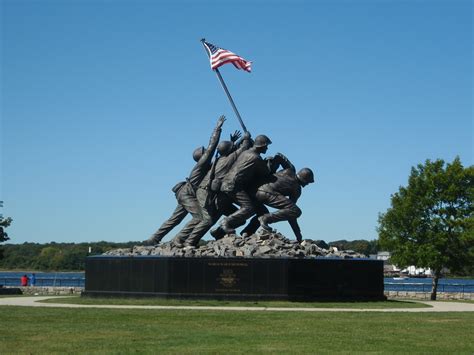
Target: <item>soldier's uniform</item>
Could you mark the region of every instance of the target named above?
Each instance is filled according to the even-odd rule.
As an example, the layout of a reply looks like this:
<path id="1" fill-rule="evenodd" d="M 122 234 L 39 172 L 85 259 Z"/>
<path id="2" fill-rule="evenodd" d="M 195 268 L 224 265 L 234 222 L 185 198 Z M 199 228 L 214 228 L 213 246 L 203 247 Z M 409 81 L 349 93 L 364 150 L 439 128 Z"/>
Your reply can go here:
<path id="1" fill-rule="evenodd" d="M 302 187 L 306 184 L 314 181 L 312 172 L 306 168 L 301 170 L 300 173 L 304 171 L 303 176 L 299 179 L 294 167 L 284 155 L 278 153 L 270 163 L 276 171 L 278 165 L 281 165 L 284 169 L 274 173 L 268 181 L 257 188 L 255 195 L 256 200 L 261 204 L 277 209 L 277 211 L 270 213 L 267 209 L 265 213 L 261 213 L 257 224 L 257 217 L 253 218 L 243 232 L 253 234 L 261 223 L 265 229 L 270 229 L 267 224 L 288 220 L 299 242 L 302 238 L 297 219 L 301 214 L 301 210 L 296 204 L 302 192 Z"/>
<path id="2" fill-rule="evenodd" d="M 277 209 L 277 211 L 263 215 L 263 219 L 268 223 L 274 223 L 280 221 L 294 219 L 298 218 L 301 214 L 301 210 L 297 207 L 296 203 L 301 194 L 301 186 L 297 178 L 295 170 L 290 168 L 288 168 L 274 173 L 274 178 L 272 182 L 267 183 L 261 186 L 257 189 L 256 196 L 256 200 L 270 207 Z"/>
<path id="3" fill-rule="evenodd" d="M 255 202 L 247 192 L 256 181 L 263 179 L 268 176 L 270 172 L 265 162 L 261 157 L 255 146 L 240 155 L 226 176 L 222 179 L 221 191 L 228 195 L 234 202 L 240 206 L 238 210 L 224 219 L 221 226 L 223 230 L 227 232 L 244 224 L 247 219 L 255 213 Z"/>
<path id="4" fill-rule="evenodd" d="M 172 214 L 160 227 L 150 238 L 147 242 L 154 244 L 158 244 L 172 229 L 181 223 L 188 213 L 188 211 L 179 203 Z"/>
<path id="5" fill-rule="evenodd" d="M 218 123 L 210 139 L 208 147 L 204 152 L 201 157 L 192 170 L 186 181 L 179 189 L 176 194 L 178 202 L 186 211 L 192 215 L 192 218 L 174 238 L 174 242 L 181 245 L 186 239 L 195 227 L 202 219 L 201 209 L 198 201 L 196 197 L 196 190 L 199 185 L 211 167 L 211 162 L 221 135 L 221 129 L 222 123 Z"/>
<path id="6" fill-rule="evenodd" d="M 199 241 L 219 218 L 223 215 L 229 215 L 233 213 L 237 210 L 230 199 L 219 191 L 222 181 L 230 169 L 237 159 L 239 155 L 250 147 L 250 138 L 244 138 L 241 142 L 239 148 L 227 155 L 218 157 L 214 162 L 212 167 L 208 172 L 201 182 L 196 192 L 196 196 L 201 210 L 201 221 L 196 225 L 186 241 L 186 244 L 193 245 L 197 245 Z"/>

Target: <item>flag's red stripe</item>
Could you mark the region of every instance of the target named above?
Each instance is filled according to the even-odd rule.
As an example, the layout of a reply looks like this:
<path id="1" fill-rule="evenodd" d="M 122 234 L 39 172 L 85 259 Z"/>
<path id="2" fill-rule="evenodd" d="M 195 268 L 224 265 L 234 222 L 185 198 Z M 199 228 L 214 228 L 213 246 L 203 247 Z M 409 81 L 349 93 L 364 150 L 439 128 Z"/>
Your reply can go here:
<path id="1" fill-rule="evenodd" d="M 246 63 L 242 63 L 242 61 L 227 60 L 215 64 L 210 67 L 213 69 L 215 69 L 223 65 L 228 63 L 232 63 L 237 69 L 242 69 L 248 72 L 251 72 L 251 63 L 247 62 Z"/>
<path id="2" fill-rule="evenodd" d="M 211 60 L 211 63 L 214 64 L 218 63 L 222 61 L 226 61 L 227 62 L 230 60 L 240 61 L 243 63 L 248 63 L 247 61 L 242 58 L 237 56 L 227 55 L 228 56 L 223 56 L 218 59 Z"/>
<path id="3" fill-rule="evenodd" d="M 222 60 L 212 62 L 211 65 L 219 65 L 221 63 L 226 62 L 224 63 L 233 62 L 239 62 L 244 63 L 245 66 L 246 61 L 245 61 L 240 58 L 223 58 L 225 59 L 220 59 Z"/>
<path id="4" fill-rule="evenodd" d="M 224 60 L 226 61 L 221 61 L 211 66 L 213 70 L 214 69 L 217 68 L 225 64 L 235 62 L 232 60 Z"/>
<path id="5" fill-rule="evenodd" d="M 242 60 L 244 59 L 232 53 L 228 54 L 222 54 L 216 57 L 212 57 L 212 59 L 214 62 L 222 59 L 233 58 L 238 59 L 242 59 Z"/>
<path id="6" fill-rule="evenodd" d="M 228 60 L 222 60 L 212 64 L 213 67 L 220 66 L 229 63 L 234 63 L 235 66 L 237 62 L 239 66 L 241 68 L 250 68 L 252 63 L 241 60 L 226 59 Z"/>

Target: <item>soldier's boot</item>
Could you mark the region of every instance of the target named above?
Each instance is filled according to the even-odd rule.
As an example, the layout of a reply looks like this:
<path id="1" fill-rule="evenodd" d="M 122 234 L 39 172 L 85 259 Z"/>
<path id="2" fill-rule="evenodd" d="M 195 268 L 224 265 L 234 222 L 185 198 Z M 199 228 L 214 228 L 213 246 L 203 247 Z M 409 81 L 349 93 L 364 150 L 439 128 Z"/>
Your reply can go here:
<path id="1" fill-rule="evenodd" d="M 198 245 L 201 238 L 198 239 L 191 236 L 187 238 L 185 242 L 184 240 L 184 247 L 190 247 L 197 248 Z"/>
<path id="2" fill-rule="evenodd" d="M 147 246 L 159 245 L 158 244 L 160 243 L 161 239 L 161 238 L 156 236 L 154 233 L 152 236 L 145 241 L 144 242 L 143 244 Z"/>
<path id="3" fill-rule="evenodd" d="M 179 248 L 183 248 L 185 245 L 184 241 L 179 238 L 180 237 L 176 237 L 172 239 L 171 242 L 173 245 Z"/>
<path id="4" fill-rule="evenodd" d="M 225 234 L 224 230 L 220 227 L 222 226 L 219 226 L 211 230 L 210 231 L 211 236 L 218 240 L 223 238 Z"/>
<path id="5" fill-rule="evenodd" d="M 221 228 L 224 232 L 226 234 L 235 234 L 236 230 L 229 226 L 227 219 L 224 219 L 221 224 Z"/>
<path id="6" fill-rule="evenodd" d="M 252 235 L 256 233 L 260 226 L 260 222 L 258 220 L 258 216 L 254 216 L 244 229 L 241 232 L 241 236 L 243 237 L 247 237 Z"/>
<path id="7" fill-rule="evenodd" d="M 259 223 L 260 221 L 260 226 L 265 230 L 269 232 L 273 232 L 273 230 L 268 224 L 268 220 L 266 215 L 265 215 L 258 217 Z"/>

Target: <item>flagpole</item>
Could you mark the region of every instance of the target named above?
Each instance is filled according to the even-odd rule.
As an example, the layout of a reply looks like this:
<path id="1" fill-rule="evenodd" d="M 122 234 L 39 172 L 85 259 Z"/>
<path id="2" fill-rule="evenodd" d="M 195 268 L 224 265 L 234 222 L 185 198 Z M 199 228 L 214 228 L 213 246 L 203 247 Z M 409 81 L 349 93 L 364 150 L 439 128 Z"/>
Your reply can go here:
<path id="1" fill-rule="evenodd" d="M 237 117 L 242 128 L 244 132 L 247 132 L 247 129 L 233 100 L 232 96 L 231 96 L 227 87 L 217 67 L 214 71 L 216 74 L 218 78 L 220 83 L 226 94 Z M 210 58 L 210 54 L 207 49 L 204 43 L 206 39 L 202 38 L 201 41 L 208 56 Z"/>

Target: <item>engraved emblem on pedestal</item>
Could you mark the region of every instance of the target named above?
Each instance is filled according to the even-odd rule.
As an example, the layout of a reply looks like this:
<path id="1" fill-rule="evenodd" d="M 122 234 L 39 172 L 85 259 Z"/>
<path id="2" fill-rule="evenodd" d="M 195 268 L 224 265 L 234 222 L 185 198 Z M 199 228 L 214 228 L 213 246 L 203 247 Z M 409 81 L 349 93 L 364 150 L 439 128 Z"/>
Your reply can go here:
<path id="1" fill-rule="evenodd" d="M 236 276 L 235 272 L 231 269 L 224 269 L 221 273 L 218 278 L 219 283 L 224 287 L 227 288 L 231 288 L 236 285 L 237 281 L 239 280 Z"/>

